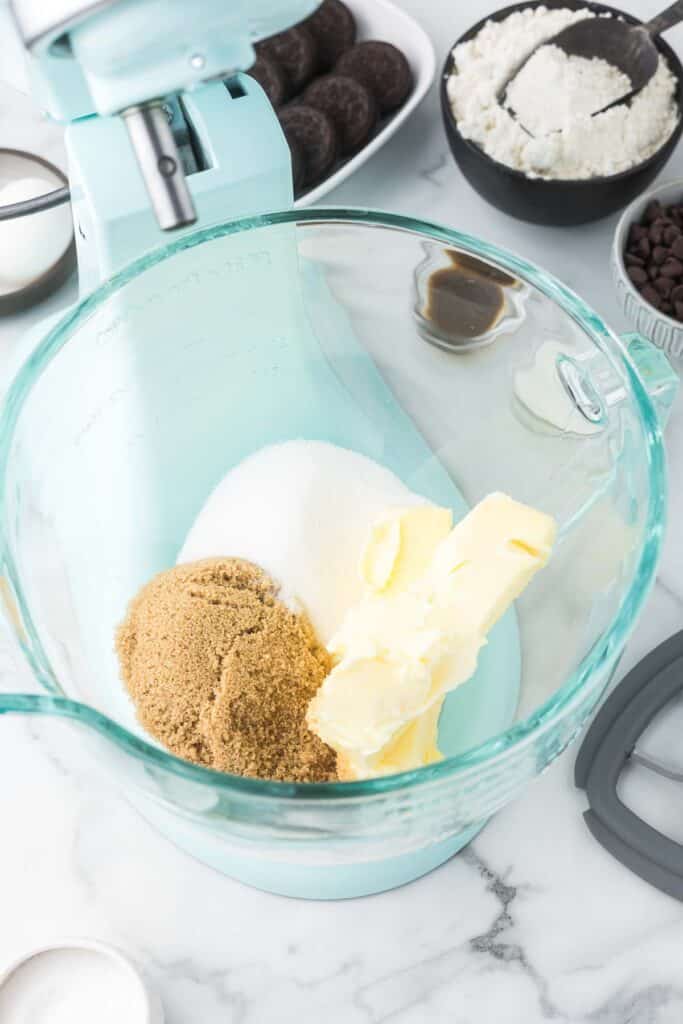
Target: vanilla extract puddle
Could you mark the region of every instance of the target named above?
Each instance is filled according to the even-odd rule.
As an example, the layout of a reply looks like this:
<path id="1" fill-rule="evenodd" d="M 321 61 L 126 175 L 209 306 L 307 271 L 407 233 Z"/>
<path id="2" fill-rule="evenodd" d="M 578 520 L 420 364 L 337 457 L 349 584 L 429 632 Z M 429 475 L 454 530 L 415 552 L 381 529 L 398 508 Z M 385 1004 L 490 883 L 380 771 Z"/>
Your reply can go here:
<path id="1" fill-rule="evenodd" d="M 499 323 L 505 311 L 506 305 L 505 288 L 517 286 L 517 280 L 505 272 L 472 256 L 452 250 L 447 250 L 450 264 L 431 272 L 427 281 L 424 316 L 442 337 L 456 344 L 483 337 Z"/>

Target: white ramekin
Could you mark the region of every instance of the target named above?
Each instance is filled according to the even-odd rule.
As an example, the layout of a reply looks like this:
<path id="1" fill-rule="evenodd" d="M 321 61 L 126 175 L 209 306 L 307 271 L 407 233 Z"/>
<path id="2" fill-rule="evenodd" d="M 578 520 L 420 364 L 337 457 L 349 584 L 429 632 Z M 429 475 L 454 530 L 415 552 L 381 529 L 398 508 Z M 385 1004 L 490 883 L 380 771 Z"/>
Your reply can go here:
<path id="1" fill-rule="evenodd" d="M 624 249 L 630 224 L 639 220 L 650 202 L 657 199 L 663 206 L 683 201 L 683 177 L 660 185 L 643 193 L 627 207 L 621 216 L 615 232 L 611 258 L 612 274 L 621 306 L 637 331 L 672 357 L 679 358 L 683 355 L 683 324 L 671 317 L 658 311 L 643 299 L 627 275 L 624 260 Z"/>
<path id="2" fill-rule="evenodd" d="M 54 986 L 53 970 L 47 979 L 41 966 L 46 954 L 87 952 L 100 958 L 111 967 L 109 983 L 131 995 L 139 1012 L 128 1016 L 121 1024 L 163 1024 L 164 1014 L 159 997 L 135 963 L 117 948 L 98 941 L 84 938 L 62 940 L 37 947 L 26 952 L 0 971 L 0 996 L 4 996 L 2 1021 L 6 1021 L 6 1013 L 9 1009 L 8 1023 L 14 1019 L 13 1010 L 24 1020 L 23 1011 L 27 996 L 33 996 L 40 1005 L 40 1021 L 52 1019 L 45 1001 L 51 994 Z M 29 961 L 33 961 L 33 973 L 23 986 L 19 985 L 11 994 L 4 990 Z M 72 973 L 67 964 L 60 978 L 60 987 L 78 987 L 85 983 L 81 975 Z M 100 993 L 104 1006 L 113 994 L 108 987 Z M 16 1006 L 17 1000 L 21 1005 L 21 1010 Z M 46 982 L 42 991 L 41 982 Z"/>

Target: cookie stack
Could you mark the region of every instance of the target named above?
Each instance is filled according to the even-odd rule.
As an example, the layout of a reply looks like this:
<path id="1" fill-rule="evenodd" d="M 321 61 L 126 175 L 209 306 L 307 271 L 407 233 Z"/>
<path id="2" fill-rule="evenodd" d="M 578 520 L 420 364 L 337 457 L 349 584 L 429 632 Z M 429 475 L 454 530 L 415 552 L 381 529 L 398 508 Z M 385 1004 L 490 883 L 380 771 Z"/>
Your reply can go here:
<path id="1" fill-rule="evenodd" d="M 325 0 L 308 19 L 288 30 L 256 43 L 257 60 L 247 72 L 259 82 L 276 110 L 291 151 L 295 194 L 299 195 L 328 176 L 338 161 L 355 153 L 370 140 L 381 119 L 403 104 L 412 89 L 412 73 L 404 54 L 390 43 L 372 40 L 356 42 L 356 24 L 352 13 L 341 0 Z"/>

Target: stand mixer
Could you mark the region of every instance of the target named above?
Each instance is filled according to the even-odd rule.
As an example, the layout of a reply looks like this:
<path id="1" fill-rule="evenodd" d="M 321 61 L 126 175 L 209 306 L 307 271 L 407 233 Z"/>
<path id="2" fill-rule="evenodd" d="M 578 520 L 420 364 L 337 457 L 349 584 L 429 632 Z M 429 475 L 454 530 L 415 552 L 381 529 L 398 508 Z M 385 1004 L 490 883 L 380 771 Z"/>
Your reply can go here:
<path id="1" fill-rule="evenodd" d="M 229 876 L 274 892 L 319 899 L 376 893 L 419 877 L 456 853 L 573 739 L 607 685 L 653 579 L 661 543 L 666 484 L 661 431 L 678 383 L 663 355 L 634 335 L 621 343 L 579 298 L 534 265 L 478 240 L 418 219 L 355 210 L 293 211 L 288 147 L 260 86 L 238 71 L 252 63 L 251 41 L 303 18 L 315 4 L 202 1 L 189 20 L 182 0 L 131 0 L 54 6 L 47 19 L 39 2 L 14 5 L 37 88 L 54 114 L 65 121 L 82 296 L 77 307 L 41 325 L 0 409 L 0 544 L 7 615 L 41 693 L 0 693 L 0 713 L 58 714 L 76 722 L 99 764 L 114 772 L 140 813 L 176 844 Z M 264 445 L 294 438 L 322 440 L 355 450 L 387 466 L 413 490 L 459 514 L 488 492 L 501 489 L 558 517 L 562 531 L 556 556 L 535 585 L 492 631 L 475 677 L 449 696 L 439 727 L 444 761 L 414 771 L 355 783 L 289 784 L 222 774 L 179 760 L 153 744 L 140 728 L 119 680 L 112 639 L 127 603 L 144 581 L 173 563 L 189 527 L 211 489 L 230 467 Z M 489 335 L 458 351 L 436 336 L 426 297 L 432 283 L 459 258 L 502 283 L 501 318 Z"/>
<path id="2" fill-rule="evenodd" d="M 29 75 L 36 101 L 56 120 L 64 123 L 81 290 L 84 294 L 145 251 L 166 244 L 165 232 L 177 232 L 267 210 L 288 208 L 293 201 L 289 150 L 274 112 L 257 83 L 239 73 L 254 62 L 253 42 L 303 20 L 317 5 L 317 0 L 242 0 L 228 5 L 220 0 L 203 0 L 189 12 L 184 0 L 108 0 L 93 2 L 14 0 L 12 10 L 29 65 Z M 64 197 L 48 195 L 26 207 L 28 213 Z"/>

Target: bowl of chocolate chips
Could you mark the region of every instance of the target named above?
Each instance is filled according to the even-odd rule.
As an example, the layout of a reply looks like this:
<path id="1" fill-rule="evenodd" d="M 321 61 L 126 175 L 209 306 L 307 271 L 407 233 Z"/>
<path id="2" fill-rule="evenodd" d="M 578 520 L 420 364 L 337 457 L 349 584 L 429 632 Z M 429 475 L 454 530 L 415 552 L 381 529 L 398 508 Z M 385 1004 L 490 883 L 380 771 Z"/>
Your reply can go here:
<path id="1" fill-rule="evenodd" d="M 612 269 L 617 291 L 623 310 L 639 332 L 673 357 L 683 356 L 683 179 L 677 179 L 644 193 L 625 210 L 617 226 L 612 255 Z"/>

